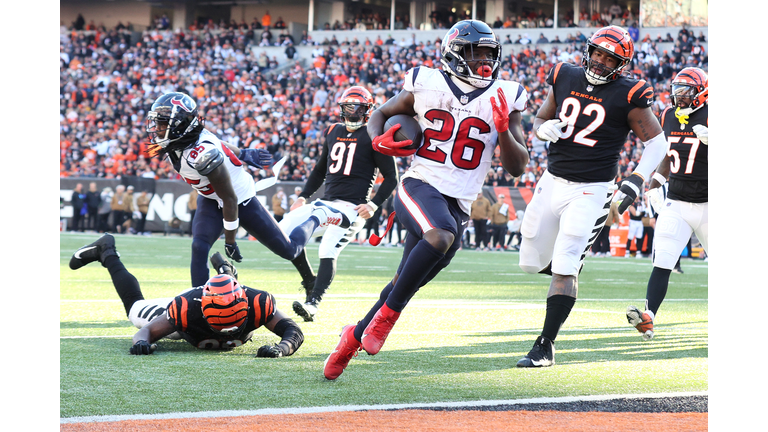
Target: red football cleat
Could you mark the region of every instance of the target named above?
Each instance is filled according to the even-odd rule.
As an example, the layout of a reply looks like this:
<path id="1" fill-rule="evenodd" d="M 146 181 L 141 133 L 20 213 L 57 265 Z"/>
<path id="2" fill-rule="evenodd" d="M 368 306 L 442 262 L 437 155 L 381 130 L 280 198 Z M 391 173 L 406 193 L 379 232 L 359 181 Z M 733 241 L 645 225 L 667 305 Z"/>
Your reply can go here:
<path id="1" fill-rule="evenodd" d="M 401 313 L 393 311 L 385 303 L 374 316 L 364 331 L 361 340 L 362 348 L 370 355 L 374 355 L 379 352 Z"/>
<path id="2" fill-rule="evenodd" d="M 347 325 L 342 328 L 341 338 L 339 343 L 332 353 L 328 357 L 325 361 L 324 366 L 324 376 L 329 380 L 333 380 L 339 377 L 347 366 L 352 357 L 355 357 L 360 349 L 360 343 L 355 339 L 354 334 L 355 325 Z"/>

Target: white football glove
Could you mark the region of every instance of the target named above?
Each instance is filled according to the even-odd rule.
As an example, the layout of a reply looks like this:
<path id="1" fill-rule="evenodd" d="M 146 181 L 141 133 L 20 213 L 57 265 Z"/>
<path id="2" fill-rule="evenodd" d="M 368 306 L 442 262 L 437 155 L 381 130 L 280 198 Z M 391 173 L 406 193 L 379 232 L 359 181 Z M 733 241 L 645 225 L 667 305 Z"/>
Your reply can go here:
<path id="1" fill-rule="evenodd" d="M 650 203 L 653 213 L 659 213 L 665 200 L 664 194 L 663 187 L 659 187 L 657 188 L 649 189 L 646 194 Z"/>
<path id="2" fill-rule="evenodd" d="M 545 122 L 536 130 L 536 134 L 538 138 L 544 141 L 548 141 L 553 143 L 558 141 L 561 137 L 563 133 L 561 129 L 568 123 L 557 119 L 550 119 Z"/>
<path id="3" fill-rule="evenodd" d="M 698 125 L 694 125 L 692 129 L 699 139 L 704 145 L 708 145 L 708 127 L 700 124 L 696 124 Z"/>

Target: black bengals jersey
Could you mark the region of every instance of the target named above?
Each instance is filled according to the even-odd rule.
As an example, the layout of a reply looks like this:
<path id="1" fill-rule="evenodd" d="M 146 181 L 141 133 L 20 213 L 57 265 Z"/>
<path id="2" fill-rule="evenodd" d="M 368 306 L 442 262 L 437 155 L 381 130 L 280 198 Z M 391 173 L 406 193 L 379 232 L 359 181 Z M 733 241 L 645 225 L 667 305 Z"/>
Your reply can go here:
<path id="1" fill-rule="evenodd" d="M 375 151 L 372 147 L 372 142 L 364 126 L 350 133 L 344 124 L 337 123 L 328 127 L 323 134 L 325 138 L 322 151 L 317 163 L 309 176 L 301 196 L 309 199 L 325 181 L 324 199 L 330 201 L 338 199 L 355 204 L 362 204 L 367 202 L 379 170 L 384 178 L 372 202 L 380 207 L 397 185 L 397 170 L 394 158 Z"/>
<path id="2" fill-rule="evenodd" d="M 692 129 L 694 125 L 700 124 L 708 127 L 708 104 L 704 104 L 701 108 L 692 113 L 687 117 L 678 118 L 675 114 L 676 106 L 669 107 L 662 112 L 660 121 L 669 145 L 667 155 L 670 161 L 669 187 L 667 197 L 675 200 L 693 203 L 701 203 L 708 202 L 708 146 L 701 143 Z"/>
<path id="3" fill-rule="evenodd" d="M 203 287 L 197 287 L 176 296 L 168 306 L 167 312 L 169 321 L 185 340 L 199 349 L 224 350 L 232 349 L 245 343 L 250 340 L 254 331 L 268 322 L 273 316 L 276 310 L 274 297 L 266 292 L 243 286 L 247 297 L 249 309 L 245 324 L 235 333 L 225 335 L 214 332 L 208 325 L 202 314 L 201 301 Z"/>
<path id="4" fill-rule="evenodd" d="M 626 141 L 630 128 L 627 119 L 629 112 L 635 108 L 648 108 L 653 103 L 653 88 L 643 80 L 638 80 L 622 77 L 603 85 L 593 85 L 588 82 L 582 67 L 566 63 L 559 63 L 550 70 L 545 81 L 552 86 L 552 91 L 557 104 L 556 115 L 562 120 L 567 120 L 569 124 L 565 129 L 564 136 L 550 146 L 548 152 L 548 170 L 554 175 L 574 182 L 604 182 L 614 180 L 618 172 L 618 165 L 621 149 Z"/>

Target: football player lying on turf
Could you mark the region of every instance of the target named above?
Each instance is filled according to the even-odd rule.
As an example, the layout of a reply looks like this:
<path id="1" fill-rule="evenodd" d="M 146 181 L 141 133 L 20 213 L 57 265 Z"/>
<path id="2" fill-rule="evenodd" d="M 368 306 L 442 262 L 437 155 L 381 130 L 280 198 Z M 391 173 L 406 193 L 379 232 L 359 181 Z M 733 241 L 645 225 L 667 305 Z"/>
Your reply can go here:
<path id="1" fill-rule="evenodd" d="M 183 338 L 198 349 L 229 350 L 248 342 L 257 328 L 264 326 L 282 339 L 278 344 L 260 346 L 256 357 L 280 357 L 293 355 L 304 341 L 303 333 L 297 324 L 276 308 L 274 296 L 266 292 L 238 284 L 236 268 L 217 252 L 210 259 L 218 274 L 209 279 L 203 286 L 191 288 L 172 298 L 144 300 L 138 281 L 123 265 L 116 250 L 114 237 L 107 233 L 96 241 L 77 250 L 70 261 L 70 268 L 76 270 L 92 262 L 98 261 L 108 269 L 115 288 L 123 303 L 128 318 L 139 330 L 134 336 L 130 353 L 136 355 L 152 354 L 157 348 L 156 341 L 162 338 L 178 339 Z"/>

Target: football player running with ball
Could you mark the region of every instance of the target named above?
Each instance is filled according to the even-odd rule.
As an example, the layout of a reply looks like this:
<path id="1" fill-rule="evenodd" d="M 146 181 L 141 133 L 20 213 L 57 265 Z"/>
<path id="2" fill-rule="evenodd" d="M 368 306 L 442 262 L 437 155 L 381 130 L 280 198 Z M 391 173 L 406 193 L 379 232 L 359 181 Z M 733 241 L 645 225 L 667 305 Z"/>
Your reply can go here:
<path id="1" fill-rule="evenodd" d="M 304 338 L 302 331 L 296 323 L 276 308 L 275 298 L 269 293 L 241 285 L 237 279 L 237 272 L 234 266 L 217 253 L 211 257 L 211 263 L 218 273 L 202 285 L 188 289 L 174 298 L 144 299 L 138 280 L 126 269 L 117 252 L 114 237 L 108 232 L 96 241 L 77 250 L 70 260 L 70 268 L 76 270 L 93 262 L 98 262 L 109 271 L 114 286 L 123 304 L 128 318 L 140 330 L 133 336 L 133 344 L 129 351 L 132 355 L 150 355 L 157 349 L 157 341 L 163 338 L 174 339 L 183 339 L 198 349 L 213 350 L 231 350 L 251 340 L 254 331 L 263 326 L 282 338 L 278 344 L 260 346 L 256 357 L 277 357 L 290 356 L 302 345 Z"/>
<path id="2" fill-rule="evenodd" d="M 322 236 L 318 252 L 320 260 L 318 272 L 315 276 L 306 256 L 306 249 L 293 262 L 302 277 L 306 296 L 305 302 L 293 302 L 293 310 L 306 321 L 313 321 L 323 296 L 330 286 L 336 273 L 336 262 L 341 252 L 365 225 L 365 220 L 369 219 L 391 194 L 397 185 L 398 175 L 394 157 L 374 151 L 366 126 L 374 104 L 373 98 L 368 90 L 360 86 L 352 86 L 343 92 L 339 100 L 340 114 L 344 122 L 331 125 L 323 132 L 324 142 L 319 159 L 309 176 L 301 194 L 278 225 L 286 232 L 290 232 L 310 215 L 312 207 L 304 204 L 325 182 L 325 192 L 321 202 L 343 212 L 352 223 L 348 228 L 330 226 L 316 230 L 313 236 Z M 378 174 L 382 173 L 383 179 L 375 196 L 368 200 Z"/>
<path id="3" fill-rule="evenodd" d="M 202 286 L 209 279 L 208 254 L 214 242 L 224 233 L 226 256 L 240 263 L 243 258 L 236 242 L 236 233 L 240 226 L 274 253 L 288 260 L 294 260 L 311 238 L 312 232 L 318 227 L 334 225 L 344 228 L 349 227 L 349 220 L 342 212 L 319 203 L 314 206 L 310 216 L 286 237 L 273 217 L 255 197 L 255 181 L 245 170 L 243 163 L 259 168 L 269 168 L 273 158 L 266 150 L 252 149 L 240 149 L 222 142 L 218 137 L 206 129 L 198 115 L 197 103 L 185 93 L 172 92 L 159 97 L 153 104 L 148 113 L 146 131 L 150 140 L 149 156 L 168 157 L 177 173 L 198 192 L 197 209 L 192 225 L 191 277 L 193 286 Z"/>
<path id="4" fill-rule="evenodd" d="M 543 273 L 552 275 L 546 302 L 547 307 L 542 331 L 528 354 L 517 362 L 517 367 L 546 367 L 555 364 L 554 341 L 575 304 L 578 290 L 578 276 L 587 253 L 606 221 L 612 199 L 620 201 L 618 210 L 621 215 L 640 194 L 640 189 L 664 156 L 667 144 L 660 124 L 650 108 L 653 101 L 653 89 L 647 82 L 622 76 L 622 72 L 631 62 L 634 52 L 633 42 L 626 30 L 616 26 L 609 26 L 600 29 L 587 41 L 581 67 L 560 62 L 550 70 L 546 79 L 551 88 L 534 121 L 534 129 L 538 138 L 550 142 L 547 168 L 537 185 L 521 226 L 522 241 L 520 246 L 519 265 L 526 273 Z M 614 198 L 620 153 L 630 130 L 644 143 L 644 151 L 635 171 L 621 183 Z"/>
<path id="5" fill-rule="evenodd" d="M 667 154 L 652 177 L 648 194 L 652 207 L 659 213 L 656 223 L 653 247 L 653 269 L 647 285 L 645 313 L 634 306 L 628 306 L 626 313 L 628 322 L 640 332 L 645 340 L 650 340 L 654 336 L 653 322 L 656 314 L 667 293 L 670 274 L 694 232 L 706 252 L 708 247 L 708 75 L 699 68 L 688 67 L 680 71 L 672 81 L 671 88 L 672 106 L 666 108 L 661 115 L 661 125 L 669 143 Z M 663 188 L 668 178 L 666 200 Z"/>
<path id="6" fill-rule="evenodd" d="M 379 352 L 393 327 L 411 298 L 449 264 L 461 244 L 462 235 L 469 218 L 471 204 L 481 190 L 498 144 L 503 167 L 514 176 L 520 176 L 529 160 L 521 125 L 521 113 L 526 106 L 527 94 L 524 88 L 516 82 L 497 80 L 501 56 L 501 47 L 492 29 L 481 21 L 465 20 L 457 23 L 445 35 L 442 45 L 442 70 L 416 67 L 406 72 L 402 91 L 371 114 L 367 131 L 372 138 L 374 149 L 388 156 L 414 156 L 409 168 L 401 177 L 395 199 L 395 213 L 408 232 L 401 262 L 393 278 L 383 289 L 378 300 L 359 323 L 343 327 L 340 342 L 324 363 L 324 376 L 330 380 L 337 379 L 360 349 L 373 356 Z M 399 125 L 383 131 L 385 120 L 398 113 L 416 117 L 423 131 L 423 140 L 418 150 L 407 150 L 412 140 L 394 141 L 393 136 Z"/>

